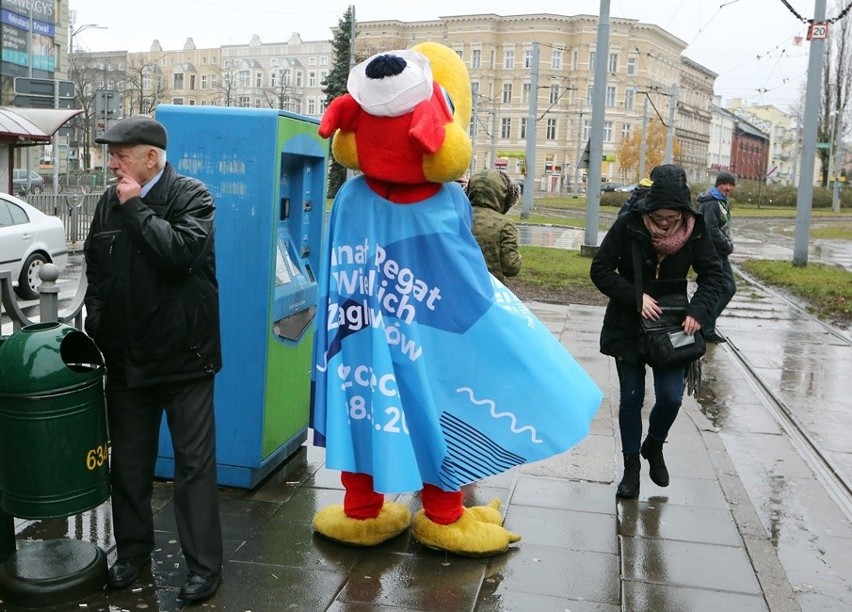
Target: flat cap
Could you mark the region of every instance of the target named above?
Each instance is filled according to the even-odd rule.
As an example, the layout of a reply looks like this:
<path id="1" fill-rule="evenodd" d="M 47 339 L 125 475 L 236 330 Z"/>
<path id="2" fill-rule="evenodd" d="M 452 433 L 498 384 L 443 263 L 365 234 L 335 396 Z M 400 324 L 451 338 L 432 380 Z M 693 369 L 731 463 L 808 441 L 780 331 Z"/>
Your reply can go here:
<path id="1" fill-rule="evenodd" d="M 152 118 L 144 115 L 136 115 L 120 120 L 110 127 L 100 136 L 95 139 L 95 143 L 104 144 L 135 145 L 141 144 L 153 146 L 165 150 L 167 143 L 167 133 L 164 126 Z"/>

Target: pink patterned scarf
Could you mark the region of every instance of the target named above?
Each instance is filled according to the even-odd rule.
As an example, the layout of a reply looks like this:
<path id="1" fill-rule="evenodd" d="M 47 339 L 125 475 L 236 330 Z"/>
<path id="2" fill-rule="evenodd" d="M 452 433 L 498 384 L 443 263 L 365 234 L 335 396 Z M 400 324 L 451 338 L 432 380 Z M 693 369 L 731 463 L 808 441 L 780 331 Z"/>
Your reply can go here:
<path id="1" fill-rule="evenodd" d="M 647 214 L 642 215 L 645 226 L 651 234 L 652 245 L 657 255 L 659 261 L 681 249 L 691 235 L 695 224 L 695 217 L 691 214 L 684 212 L 681 217 L 677 222 L 672 224 L 667 228 L 662 228 L 655 223 L 651 217 Z"/>

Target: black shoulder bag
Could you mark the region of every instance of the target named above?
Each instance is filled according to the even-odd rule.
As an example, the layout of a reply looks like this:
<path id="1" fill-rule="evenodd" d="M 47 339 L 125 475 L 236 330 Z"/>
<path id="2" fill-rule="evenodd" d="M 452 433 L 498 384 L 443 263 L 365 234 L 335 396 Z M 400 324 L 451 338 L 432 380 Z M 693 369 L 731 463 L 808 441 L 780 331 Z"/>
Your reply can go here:
<path id="1" fill-rule="evenodd" d="M 641 319 L 643 290 L 642 286 L 641 257 L 638 243 L 634 240 L 632 243 L 634 274 L 637 304 L 640 314 L 641 327 L 638 339 L 638 352 L 646 363 L 652 367 L 664 368 L 690 364 L 703 356 L 706 350 L 706 343 L 701 332 L 689 335 L 684 332 L 682 326 L 688 304 L 687 295 L 675 294 L 664 295 L 656 299 L 663 312 L 657 320 Z"/>

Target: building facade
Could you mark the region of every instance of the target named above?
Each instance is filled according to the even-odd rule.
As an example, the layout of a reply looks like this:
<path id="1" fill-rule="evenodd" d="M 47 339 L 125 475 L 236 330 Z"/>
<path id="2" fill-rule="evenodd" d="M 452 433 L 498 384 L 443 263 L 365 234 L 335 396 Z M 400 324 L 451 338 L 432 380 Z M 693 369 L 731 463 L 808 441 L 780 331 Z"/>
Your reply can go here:
<path id="1" fill-rule="evenodd" d="M 795 177 L 798 170 L 800 145 L 799 131 L 794 127 L 793 118 L 788 114 L 771 105 L 746 105 L 739 99 L 734 98 L 729 102 L 728 109 L 770 136 L 768 169 L 766 175 L 767 182 L 787 184 L 795 182 Z"/>
<path id="2" fill-rule="evenodd" d="M 524 173 L 532 72 L 538 70 L 537 115 L 535 123 L 536 157 L 535 180 L 542 190 L 552 192 L 569 189 L 584 178 L 576 167 L 589 137 L 597 37 L 598 16 L 591 15 L 565 16 L 549 14 L 502 16 L 478 13 L 416 22 L 386 21 L 359 22 L 355 47 L 359 60 L 379 51 L 407 47 L 426 41 L 440 42 L 454 49 L 468 66 L 474 97 L 474 123 L 471 129 L 474 142 L 473 171 L 492 166 L 501 167 L 517 178 Z M 667 125 L 670 95 L 674 89 L 676 98 L 674 125 L 680 153 L 672 160 L 684 166 L 691 180 L 705 180 L 710 128 L 710 106 L 716 74 L 681 55 L 687 44 L 657 26 L 630 19 L 612 18 L 609 51 L 605 60 L 607 70 L 601 180 L 630 183 L 638 180 L 638 164 L 621 164 L 617 155 L 621 142 L 635 130 L 641 130 L 645 96 L 650 102 L 651 113 Z M 539 66 L 532 66 L 534 42 L 539 45 Z"/>

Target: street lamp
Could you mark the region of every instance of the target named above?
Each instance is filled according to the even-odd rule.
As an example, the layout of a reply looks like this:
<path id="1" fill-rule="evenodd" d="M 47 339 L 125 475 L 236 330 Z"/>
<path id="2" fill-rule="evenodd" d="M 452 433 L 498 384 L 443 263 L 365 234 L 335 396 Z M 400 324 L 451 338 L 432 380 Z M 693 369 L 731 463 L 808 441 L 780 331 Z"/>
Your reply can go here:
<path id="1" fill-rule="evenodd" d="M 69 36 L 69 61 L 73 53 L 73 45 L 74 37 L 84 31 L 91 28 L 98 29 L 107 29 L 109 26 L 103 26 L 98 24 L 91 23 L 87 24 L 84 24 L 73 30 L 71 32 Z"/>

